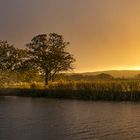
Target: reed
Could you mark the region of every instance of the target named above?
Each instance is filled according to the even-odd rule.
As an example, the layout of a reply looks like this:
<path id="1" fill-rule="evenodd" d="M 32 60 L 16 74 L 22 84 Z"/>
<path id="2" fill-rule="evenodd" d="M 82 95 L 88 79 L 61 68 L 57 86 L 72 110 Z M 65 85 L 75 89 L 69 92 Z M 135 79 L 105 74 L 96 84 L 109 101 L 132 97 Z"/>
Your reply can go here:
<path id="1" fill-rule="evenodd" d="M 8 88 L 8 86 L 5 88 L 1 88 L 0 93 L 1 96 L 8 95 L 25 96 L 38 97 L 42 97 L 61 98 L 75 99 L 90 100 L 103 100 L 122 101 L 139 101 L 140 99 L 140 80 L 112 80 L 104 81 L 106 80 L 103 80 L 99 81 L 95 81 L 87 82 L 83 81 L 71 82 L 57 82 L 51 83 L 47 86 L 43 86 L 45 85 L 42 83 L 30 83 L 32 84 L 26 83 L 15 84 L 12 88 L 11 84 Z"/>

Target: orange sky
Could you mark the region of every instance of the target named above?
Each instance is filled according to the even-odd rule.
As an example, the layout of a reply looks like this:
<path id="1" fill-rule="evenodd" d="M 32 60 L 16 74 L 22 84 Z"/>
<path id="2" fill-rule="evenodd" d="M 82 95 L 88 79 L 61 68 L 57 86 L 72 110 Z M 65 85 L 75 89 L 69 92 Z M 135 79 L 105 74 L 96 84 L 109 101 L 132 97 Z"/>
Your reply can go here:
<path id="1" fill-rule="evenodd" d="M 140 69 L 140 0 L 11 0 L 2 0 L 0 3 L 0 15 L 1 19 L 0 30 L 0 39 L 7 40 L 11 43 L 18 47 L 22 47 L 31 40 L 34 35 L 41 33 L 46 33 L 55 32 L 63 35 L 65 39 L 71 43 L 70 50 L 74 55 L 76 59 L 75 68 L 75 72 L 92 71 L 114 69 Z"/>

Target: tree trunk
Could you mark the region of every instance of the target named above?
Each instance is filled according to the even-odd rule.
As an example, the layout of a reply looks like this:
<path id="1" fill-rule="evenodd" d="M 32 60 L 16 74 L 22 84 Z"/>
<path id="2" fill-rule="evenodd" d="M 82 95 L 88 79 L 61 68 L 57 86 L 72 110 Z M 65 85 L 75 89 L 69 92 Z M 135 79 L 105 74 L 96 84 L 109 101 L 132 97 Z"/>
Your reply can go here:
<path id="1" fill-rule="evenodd" d="M 48 74 L 45 74 L 45 85 L 47 86 L 48 85 L 48 81 L 49 79 Z"/>

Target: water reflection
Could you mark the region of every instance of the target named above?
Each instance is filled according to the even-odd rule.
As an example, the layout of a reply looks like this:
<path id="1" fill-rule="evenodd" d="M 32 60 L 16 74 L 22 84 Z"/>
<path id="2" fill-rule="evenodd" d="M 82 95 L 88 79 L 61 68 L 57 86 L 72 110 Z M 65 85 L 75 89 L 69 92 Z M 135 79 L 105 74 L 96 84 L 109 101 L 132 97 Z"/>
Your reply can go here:
<path id="1" fill-rule="evenodd" d="M 120 102 L 121 103 L 115 102 L 92 102 L 64 100 L 60 100 L 31 98 L 6 97 L 2 97 L 4 98 L 0 98 L 0 140 L 79 140 L 81 139 L 90 140 L 138 140 L 140 137 L 140 103 Z"/>

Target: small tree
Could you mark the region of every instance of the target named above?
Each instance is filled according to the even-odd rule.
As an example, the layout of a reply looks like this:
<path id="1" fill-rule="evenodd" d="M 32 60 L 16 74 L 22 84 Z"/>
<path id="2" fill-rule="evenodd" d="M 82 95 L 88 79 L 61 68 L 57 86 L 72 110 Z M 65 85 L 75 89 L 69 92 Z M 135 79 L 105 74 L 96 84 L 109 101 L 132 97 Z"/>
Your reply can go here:
<path id="1" fill-rule="evenodd" d="M 1 41 L 0 39 L 0 69 L 1 71 L 5 71 L 9 72 L 14 71 L 19 64 L 20 64 L 23 57 L 24 50 L 16 48 L 12 45 L 9 45 L 7 41 Z"/>
<path id="2" fill-rule="evenodd" d="M 21 63 L 23 59 L 26 56 L 22 55 L 25 54 L 25 51 L 21 49 L 16 48 L 12 45 L 8 44 L 8 43 L 9 42 L 5 41 L 0 40 L 0 81 L 3 85 L 3 83 L 13 81 L 17 79 L 16 76 L 17 69 Z"/>
<path id="3" fill-rule="evenodd" d="M 46 34 L 41 34 L 34 37 L 28 45 L 27 43 L 27 50 L 29 54 L 29 57 L 28 62 L 32 63 L 34 67 L 36 67 L 40 72 L 44 74 L 45 78 L 45 82 L 47 86 L 49 80 L 53 81 L 55 78 L 56 74 L 73 69 L 72 65 L 75 60 L 71 54 L 66 50 L 67 45 L 69 45 L 69 42 L 65 42 L 62 35 L 59 35 L 55 33 L 51 33 L 47 36 Z"/>

